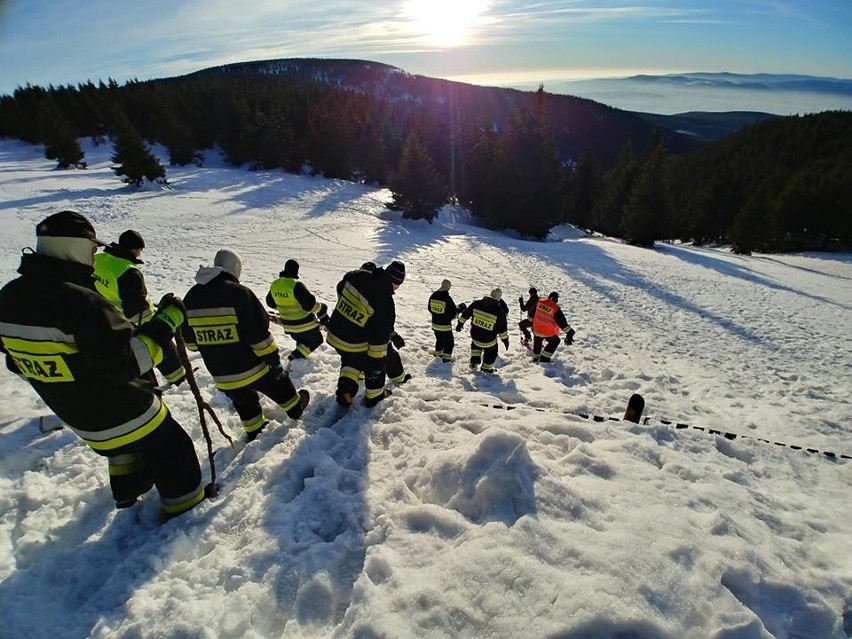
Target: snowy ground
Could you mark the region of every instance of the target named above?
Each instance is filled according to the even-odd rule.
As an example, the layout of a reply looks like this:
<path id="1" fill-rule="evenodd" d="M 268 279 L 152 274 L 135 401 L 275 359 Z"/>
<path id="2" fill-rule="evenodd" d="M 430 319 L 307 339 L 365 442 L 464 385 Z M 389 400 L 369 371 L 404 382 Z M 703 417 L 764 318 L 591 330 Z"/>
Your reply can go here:
<path id="1" fill-rule="evenodd" d="M 428 637 L 685 639 L 842 638 L 852 635 L 852 460 L 796 450 L 775 442 L 852 456 L 852 255 L 735 256 L 721 250 L 665 245 L 651 251 L 563 232 L 561 241 L 538 243 L 482 230 L 460 212 L 445 211 L 434 225 L 404 221 L 384 208 L 388 192 L 342 182 L 208 165 L 168 171 L 174 191 L 129 192 L 109 170 L 109 147 L 87 148 L 88 171 L 55 172 L 38 147 L 0 140 L 0 284 L 14 277 L 21 248 L 34 245 L 34 223 L 66 207 L 88 214 L 105 240 L 131 227 L 146 238 L 144 273 L 153 297 L 189 289 L 199 264 L 209 265 L 217 248 L 230 247 L 244 256 L 243 281 L 262 297 L 287 258 L 299 259 L 304 283 L 328 304 L 340 275 L 369 259 L 384 264 L 397 257 L 408 266 L 408 278 L 397 294 L 397 331 L 408 341 L 401 353 L 414 379 L 373 411 L 358 405 L 329 428 L 338 359 L 327 345 L 291 373 L 314 397 L 303 422 L 277 421 L 257 442 L 231 450 L 213 428 L 222 496 L 160 526 L 155 492 L 129 511 L 113 511 L 105 463 L 66 429 L 42 435 L 35 421 L 47 411 L 29 387 L 3 369 L 0 389 L 0 636 L 11 638 L 202 638 L 357 637 L 362 639 Z M 447 276 L 456 302 L 471 301 L 500 285 L 511 307 L 512 348 L 500 352 L 496 377 L 467 371 L 468 340 L 461 338 L 452 366 L 433 361 L 426 298 Z M 517 298 L 531 285 L 557 292 L 577 338 L 548 368 L 534 364 L 519 343 Z M 173 412 L 195 438 L 201 460 L 206 454 L 192 394 L 181 388 L 165 393 Z M 198 381 L 229 430 L 239 439 L 239 421 L 199 360 Z M 585 419 L 578 414 L 619 417 L 633 392 L 645 396 L 647 424 Z M 732 439 L 695 428 L 677 429 L 662 419 L 749 437 Z M 283 353 L 292 343 L 274 328 Z"/>

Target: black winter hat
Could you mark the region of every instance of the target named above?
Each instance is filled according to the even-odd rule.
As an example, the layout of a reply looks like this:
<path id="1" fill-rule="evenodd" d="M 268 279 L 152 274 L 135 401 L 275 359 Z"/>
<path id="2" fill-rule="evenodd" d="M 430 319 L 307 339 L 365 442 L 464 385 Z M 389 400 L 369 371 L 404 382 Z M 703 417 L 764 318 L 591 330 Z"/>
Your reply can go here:
<path id="1" fill-rule="evenodd" d="M 363 263 L 360 268 L 362 270 L 366 270 L 370 272 L 372 272 L 376 270 L 377 266 L 374 262 L 370 261 Z"/>
<path id="2" fill-rule="evenodd" d="M 126 230 L 119 236 L 118 245 L 127 250 L 141 249 L 145 249 L 145 243 L 140 233 L 133 230 Z"/>
<path id="3" fill-rule="evenodd" d="M 555 302 L 558 302 L 558 298 L 559 298 L 558 292 L 554 291 L 547 295 L 549 299 Z"/>
<path id="4" fill-rule="evenodd" d="M 41 237 L 60 237 L 83 238 L 88 239 L 101 246 L 107 246 L 107 244 L 97 239 L 94 228 L 87 218 L 79 213 L 66 210 L 52 215 L 41 221 L 36 227 L 36 236 Z"/>
<path id="5" fill-rule="evenodd" d="M 385 269 L 393 283 L 399 285 L 403 283 L 405 279 L 405 265 L 401 262 L 397 260 L 393 260 Z"/>
<path id="6" fill-rule="evenodd" d="M 283 272 L 283 277 L 297 277 L 299 270 L 299 263 L 294 259 L 288 259 L 285 264 Z"/>
<path id="7" fill-rule="evenodd" d="M 529 290 L 529 295 L 533 296 L 533 295 L 537 296 L 538 293 L 536 288 L 531 287 Z"/>

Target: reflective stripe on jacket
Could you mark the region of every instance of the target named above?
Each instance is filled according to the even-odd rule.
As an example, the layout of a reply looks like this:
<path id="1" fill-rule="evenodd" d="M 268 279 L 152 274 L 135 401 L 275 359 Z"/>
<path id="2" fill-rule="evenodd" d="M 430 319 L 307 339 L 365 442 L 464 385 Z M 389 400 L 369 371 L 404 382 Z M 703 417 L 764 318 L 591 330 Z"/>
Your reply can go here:
<path id="1" fill-rule="evenodd" d="M 302 283 L 297 278 L 281 276 L 272 283 L 267 298 L 267 303 L 272 302 L 279 314 L 283 330 L 288 333 L 299 333 L 311 330 L 319 326 L 315 313 L 319 312 L 321 306 Z"/>
<path id="2" fill-rule="evenodd" d="M 181 328 L 187 347 L 200 352 L 206 366 L 218 388 L 222 390 L 230 390 L 250 385 L 269 371 L 269 364 L 279 360 L 278 347 L 269 331 L 269 317 L 260 302 L 252 291 L 227 272 L 223 272 L 207 283 L 194 285 L 183 299 L 187 310 L 187 320 Z"/>
<path id="3" fill-rule="evenodd" d="M 166 416 L 167 409 L 152 391 L 150 383 L 140 378 L 161 356 L 161 350 L 151 339 L 135 334 L 133 327 L 120 317 L 113 306 L 94 290 L 93 267 L 36 254 L 24 254 L 19 271 L 20 277 L 8 283 L 0 292 L 0 350 L 7 354 L 7 367 L 23 375 L 52 411 L 90 446 L 103 454 L 111 453 L 146 436 L 155 430 Z"/>
<path id="4" fill-rule="evenodd" d="M 328 328 L 327 343 L 333 347 L 346 352 L 366 352 L 370 358 L 382 358 L 386 356 L 388 343 L 395 323 L 395 307 L 391 280 L 382 267 L 372 272 L 360 269 L 346 273 L 337 286 L 338 299 L 334 310 L 330 317 Z"/>
<path id="5" fill-rule="evenodd" d="M 155 308 L 152 302 L 147 298 L 142 276 L 136 264 L 126 258 L 110 253 L 109 248 L 103 252 L 96 254 L 94 266 L 94 278 L 96 290 L 112 304 L 124 318 L 137 325 L 148 321 L 153 315 Z M 129 288 L 133 289 L 132 293 L 122 289 L 122 281 L 130 278 L 136 279 L 137 283 Z M 127 299 L 132 296 L 138 299 Z"/>
<path id="6" fill-rule="evenodd" d="M 432 323 L 432 328 L 434 331 L 443 332 L 451 331 L 453 322 L 457 319 L 457 308 L 448 291 L 440 289 L 431 294 L 428 303 L 428 309 L 431 315 Z"/>

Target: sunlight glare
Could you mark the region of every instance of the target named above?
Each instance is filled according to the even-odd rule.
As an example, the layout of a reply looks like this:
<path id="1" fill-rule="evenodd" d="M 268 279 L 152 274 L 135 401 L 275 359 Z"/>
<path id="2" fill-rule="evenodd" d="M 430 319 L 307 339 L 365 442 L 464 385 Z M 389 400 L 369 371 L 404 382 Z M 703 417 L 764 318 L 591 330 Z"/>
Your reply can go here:
<path id="1" fill-rule="evenodd" d="M 484 13 L 488 5 L 487 0 L 407 0 L 405 13 L 415 22 L 415 28 L 434 46 L 450 48 L 465 44 L 470 31 L 481 22 L 480 16 Z"/>

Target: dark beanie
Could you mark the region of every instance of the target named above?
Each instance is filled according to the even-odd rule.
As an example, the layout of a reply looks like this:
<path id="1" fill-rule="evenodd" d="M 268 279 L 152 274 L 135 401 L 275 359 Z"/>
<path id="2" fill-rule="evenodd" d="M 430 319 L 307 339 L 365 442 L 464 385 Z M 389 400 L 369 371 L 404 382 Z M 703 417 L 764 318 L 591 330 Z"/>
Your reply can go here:
<path id="1" fill-rule="evenodd" d="M 533 296 L 533 295 L 537 296 L 538 294 L 537 289 L 531 287 L 529 290 L 529 295 Z"/>
<path id="2" fill-rule="evenodd" d="M 41 221 L 36 227 L 36 236 L 41 237 L 64 237 L 89 239 L 99 245 L 106 246 L 106 244 L 97 239 L 92 225 L 87 218 L 77 212 L 65 210 L 52 215 Z"/>
<path id="3" fill-rule="evenodd" d="M 393 260 L 385 269 L 389 276 L 392 282 L 399 285 L 403 283 L 405 278 L 405 267 L 403 263 L 397 260 Z"/>
<path id="4" fill-rule="evenodd" d="M 558 302 L 559 297 L 558 292 L 554 291 L 547 295 L 549 299 L 555 302 Z"/>
<path id="5" fill-rule="evenodd" d="M 119 236 L 118 245 L 127 250 L 141 249 L 145 249 L 145 243 L 141 235 L 137 232 L 133 230 L 126 230 Z"/>
<path id="6" fill-rule="evenodd" d="M 371 272 L 375 271 L 377 267 L 375 263 L 371 261 L 370 261 L 363 263 L 360 268 L 362 270 L 366 270 L 370 272 Z"/>
<path id="7" fill-rule="evenodd" d="M 299 263 L 294 259 L 288 259 L 285 264 L 283 272 L 283 277 L 297 277 L 299 270 Z"/>

